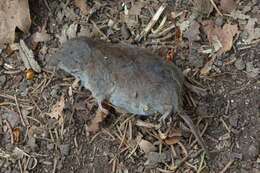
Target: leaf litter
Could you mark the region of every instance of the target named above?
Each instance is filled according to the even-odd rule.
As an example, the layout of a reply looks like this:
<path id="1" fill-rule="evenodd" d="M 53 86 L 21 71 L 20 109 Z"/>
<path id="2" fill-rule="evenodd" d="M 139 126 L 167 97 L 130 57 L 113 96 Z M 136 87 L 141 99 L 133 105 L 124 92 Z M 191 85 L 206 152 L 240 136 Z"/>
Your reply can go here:
<path id="1" fill-rule="evenodd" d="M 157 166 L 156 169 L 162 172 L 173 170 L 178 166 L 180 172 L 187 172 L 195 169 L 202 172 L 204 171 L 199 162 L 197 156 L 191 154 L 198 149 L 196 145 L 185 150 L 186 145 L 189 146 L 187 137 L 178 131 L 173 131 L 160 133 L 158 129 L 166 128 L 157 122 L 151 121 L 151 119 L 142 121 L 136 117 L 136 121 L 129 120 L 129 116 L 120 117 L 118 121 L 111 125 L 113 130 L 103 129 L 100 125 L 107 122 L 106 115 L 97 112 L 96 118 L 92 119 L 87 129 L 91 131 L 98 132 L 97 135 L 105 133 L 112 139 L 116 139 L 121 145 L 119 153 L 114 153 L 111 163 L 117 167 L 119 161 L 124 167 L 125 158 L 129 158 L 130 161 L 138 158 L 143 159 L 141 154 L 145 153 L 145 158 L 147 158 L 147 165 Z M 174 37 L 176 33 L 175 21 L 183 33 L 179 34 L 181 44 L 183 51 L 178 52 L 174 60 L 179 61 L 190 57 L 185 57 L 185 47 L 193 46 L 195 41 L 198 45 L 196 48 L 203 47 L 208 47 L 207 42 L 211 45 L 214 51 L 209 51 L 207 59 L 203 59 L 205 64 L 204 74 L 209 75 L 212 68 L 223 57 L 218 58 L 214 55 L 218 54 L 227 55 L 231 52 L 232 46 L 237 47 L 234 43 L 235 39 L 240 40 L 238 32 L 243 31 L 245 26 L 248 25 L 248 32 L 257 29 L 257 20 L 254 24 L 254 18 L 249 15 L 250 8 L 240 10 L 241 8 L 231 10 L 230 6 L 227 10 L 222 4 L 231 2 L 231 0 L 223 0 L 216 4 L 221 12 L 230 14 L 224 14 L 223 22 L 221 25 L 213 24 L 211 28 L 213 32 L 202 32 L 204 27 L 202 19 L 214 21 L 214 18 L 218 15 L 211 2 L 205 5 L 210 8 L 206 9 L 203 17 L 194 15 L 194 12 L 181 11 L 177 11 L 173 22 L 171 18 L 166 18 L 164 13 L 168 12 L 166 8 L 156 20 L 154 25 L 150 28 L 145 37 L 147 42 L 155 42 L 160 44 L 152 47 L 156 49 L 169 46 L 170 50 L 174 50 Z M 114 10 L 114 7 L 107 8 L 103 6 L 95 14 L 100 17 L 97 21 L 93 15 L 90 19 L 94 23 L 83 21 L 72 21 L 78 16 L 74 9 L 70 5 L 66 4 L 62 8 L 61 13 L 67 13 L 63 15 L 58 23 L 61 27 L 61 33 L 53 32 L 60 43 L 64 42 L 68 39 L 75 37 L 78 29 L 84 27 L 93 29 L 93 25 L 106 35 L 110 39 L 115 37 L 116 31 L 108 36 L 106 30 L 108 21 L 112 21 L 120 25 L 122 21 L 128 26 L 133 37 L 137 36 L 146 27 L 148 22 L 161 4 L 151 7 L 145 0 L 138 4 L 139 1 L 135 1 L 132 6 L 126 2 L 128 9 L 124 11 L 116 10 L 113 14 L 109 13 Z M 51 116 L 54 120 L 60 120 L 64 115 L 64 98 L 61 97 L 54 105 L 48 102 L 48 107 L 53 106 L 50 112 Z M 67 155 L 73 148 L 65 144 L 60 145 L 61 140 L 59 135 L 64 133 L 57 132 L 53 129 L 54 132 L 50 132 L 51 140 L 56 142 L 61 151 L 63 157 Z M 45 73 L 43 68 L 43 72 L 39 73 L 44 75 L 44 79 L 35 90 L 37 94 L 47 88 L 53 81 Z M 116 16 L 127 12 L 131 14 L 131 8 L 135 14 L 135 19 L 136 25 L 131 28 L 130 20 L 122 20 Z M 259 71 L 255 63 L 249 63 L 245 59 L 246 73 L 255 76 Z M 82 141 L 78 140 L 78 135 L 73 135 L 72 140 L 78 153 L 90 146 L 84 147 L 81 146 Z M 70 88 L 69 93 L 70 101 L 74 104 L 75 95 L 80 95 L 84 92 L 77 88 Z M 81 14 L 85 15 L 84 8 L 87 1 L 79 0 L 77 5 L 75 0 L 72 4 L 80 9 Z M 39 39 L 34 39 L 43 42 L 48 41 L 47 31 L 37 31 L 40 35 Z M 27 144 L 32 148 L 36 147 L 35 145 L 34 132 L 30 132 L 29 140 Z M 53 165 L 53 170 L 60 169 L 63 165 L 59 166 L 59 161 L 48 161 L 45 163 Z M 159 25 L 160 30 L 157 35 L 159 37 L 150 37 Z M 64 78 L 65 83 L 59 84 L 63 87 L 67 89 L 68 83 L 70 79 Z M 232 33 L 226 39 L 220 36 L 223 32 Z M 143 135 L 139 144 L 136 139 L 140 132 Z M 248 37 L 251 42 L 257 41 L 257 36 Z M 168 149 L 172 149 L 170 153 L 173 158 L 172 160 L 168 160 Z M 168 40 L 164 41 L 157 39 L 162 36 L 167 36 Z M 191 68 L 190 73 L 196 77 L 196 70 Z M 95 158 L 96 150 L 94 147 L 93 156 L 93 161 Z M 180 38 L 183 36 L 188 39 L 189 44 L 186 43 L 187 40 Z M 93 5 L 89 2 L 89 8 L 94 8 Z M 167 124 L 176 127 L 177 123 L 171 124 Z M 140 172 L 144 172 L 145 168 L 143 166 Z M 99 140 L 96 144 L 94 141 L 94 145 L 99 145 Z M 184 164 L 180 168 L 179 162 Z M 142 40 L 138 43 L 142 46 Z M 80 131 L 76 125 L 76 131 Z M 204 39 L 206 34 L 208 40 Z M 70 118 L 77 123 L 74 118 Z M 185 141 L 185 145 L 180 143 Z M 87 111 L 86 115 L 91 114 Z M 185 14 L 180 17 L 179 14 Z M 46 97 L 46 103 L 49 100 Z M 201 162 L 204 163 L 204 157 Z M 228 170 L 230 165 L 226 166 Z M 185 156 L 182 161 L 183 154 Z M 145 10 L 149 11 L 147 14 Z M 97 147 L 97 150 L 101 149 Z"/>
<path id="2" fill-rule="evenodd" d="M 28 32 L 31 25 L 31 21 L 29 7 L 28 0 L 11 0 L 13 1 L 7 0 L 1 0 L 0 3 L 0 47 L 1 47 L 5 44 L 9 43 L 13 43 L 15 39 L 15 29 L 18 28 L 22 31 L 24 32 Z"/>

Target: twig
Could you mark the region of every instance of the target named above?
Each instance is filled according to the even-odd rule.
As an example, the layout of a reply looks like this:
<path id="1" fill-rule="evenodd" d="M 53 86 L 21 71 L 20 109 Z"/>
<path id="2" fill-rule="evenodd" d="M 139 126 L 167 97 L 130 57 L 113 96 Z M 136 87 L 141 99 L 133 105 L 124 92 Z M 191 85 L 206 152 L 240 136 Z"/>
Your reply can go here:
<path id="1" fill-rule="evenodd" d="M 151 29 L 151 31 L 153 34 L 157 34 L 163 27 L 167 19 L 167 16 L 164 16 L 162 20 L 159 25 L 155 30 Z"/>
<path id="2" fill-rule="evenodd" d="M 5 123 L 9 132 L 10 136 L 11 144 L 14 144 L 14 137 L 13 133 L 12 128 L 8 120 L 7 121 L 6 119 L 2 122 Z"/>
<path id="3" fill-rule="evenodd" d="M 210 1 L 214 8 L 217 12 L 219 15 L 223 16 L 223 15 L 217 7 L 214 1 L 215 0 L 210 0 Z"/>
<path id="4" fill-rule="evenodd" d="M 109 40 L 107 36 L 100 30 L 96 23 L 92 20 L 89 21 L 93 24 L 93 25 L 96 30 L 107 40 Z"/>
<path id="5" fill-rule="evenodd" d="M 47 0 L 44 0 L 44 3 L 47 8 L 50 13 L 51 11 L 51 10 L 48 4 Z"/>
<path id="6" fill-rule="evenodd" d="M 156 38 L 164 36 L 170 32 L 170 31 L 176 27 L 176 26 L 177 25 L 173 24 L 171 25 L 167 28 L 159 33 L 152 34 L 147 37 L 151 38 Z"/>
<path id="7" fill-rule="evenodd" d="M 20 118 L 21 121 L 24 127 L 27 127 L 29 124 L 27 120 L 28 119 L 25 119 L 21 112 L 18 102 L 16 95 L 14 96 L 15 100 L 15 101 L 17 108 Z"/>
<path id="8" fill-rule="evenodd" d="M 166 7 L 168 5 L 165 3 L 163 3 L 159 8 L 148 24 L 145 28 L 141 33 L 139 33 L 141 34 L 134 39 L 138 42 L 140 42 L 143 37 L 147 37 L 145 36 L 150 32 L 151 28 L 155 25 L 162 13 Z"/>
<path id="9" fill-rule="evenodd" d="M 233 164 L 234 160 L 230 160 L 225 166 L 219 173 L 225 173 L 229 167 Z"/>

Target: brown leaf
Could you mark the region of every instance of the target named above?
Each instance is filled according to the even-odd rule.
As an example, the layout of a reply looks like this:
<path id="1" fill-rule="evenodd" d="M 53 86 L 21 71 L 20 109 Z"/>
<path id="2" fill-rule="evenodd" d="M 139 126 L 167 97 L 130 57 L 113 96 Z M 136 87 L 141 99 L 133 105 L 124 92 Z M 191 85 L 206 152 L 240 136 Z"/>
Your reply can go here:
<path id="1" fill-rule="evenodd" d="M 90 10 L 90 9 L 85 0 L 74 0 L 74 2 L 75 6 L 79 8 L 82 13 L 82 14 L 87 15 L 89 14 Z"/>
<path id="2" fill-rule="evenodd" d="M 51 112 L 47 114 L 52 118 L 54 118 L 58 120 L 59 119 L 62 117 L 63 117 L 63 110 L 65 105 L 65 101 L 64 96 L 61 96 L 60 100 L 54 105 Z"/>
<path id="3" fill-rule="evenodd" d="M 98 109 L 95 116 L 91 121 L 91 123 L 87 130 L 90 132 L 95 133 L 100 129 L 100 125 L 105 118 L 107 117 L 108 113 L 103 112 L 99 109 Z"/>
<path id="4" fill-rule="evenodd" d="M 14 41 L 15 37 L 15 30 L 17 26 L 21 31 L 26 32 L 28 31 L 31 25 L 30 11 L 29 10 L 28 0 L 11 0 L 13 1 L 7 0 L 1 0 L 0 3 L 0 47 L 7 43 L 11 43 Z"/>
<path id="5" fill-rule="evenodd" d="M 228 51 L 232 48 L 233 42 L 233 37 L 238 34 L 239 34 L 238 27 L 237 25 L 227 24 L 224 25 L 223 28 L 217 26 L 212 22 L 214 21 L 204 21 L 203 24 L 204 32 L 205 30 L 208 39 L 211 45 L 214 47 L 215 51 L 219 53 L 220 54 L 224 53 Z"/>
<path id="6" fill-rule="evenodd" d="M 224 12 L 229 13 L 233 11 L 234 8 L 235 10 L 236 4 L 234 0 L 221 0 L 220 3 L 220 7 Z"/>

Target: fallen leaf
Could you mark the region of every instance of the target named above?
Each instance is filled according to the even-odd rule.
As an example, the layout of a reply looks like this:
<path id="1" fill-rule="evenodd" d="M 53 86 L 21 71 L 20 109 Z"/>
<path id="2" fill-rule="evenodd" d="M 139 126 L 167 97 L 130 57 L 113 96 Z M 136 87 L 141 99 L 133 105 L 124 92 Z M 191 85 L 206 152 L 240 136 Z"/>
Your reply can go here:
<path id="1" fill-rule="evenodd" d="M 205 30 L 208 39 L 210 43 L 214 48 L 216 53 L 217 52 L 220 54 L 222 54 L 228 51 L 232 48 L 233 42 L 233 37 L 238 34 L 239 34 L 238 27 L 236 24 L 232 25 L 233 24 L 225 24 L 223 27 L 223 28 L 216 26 L 213 21 L 209 20 L 208 21 L 204 21 L 203 24 L 204 32 Z"/>
<path id="2" fill-rule="evenodd" d="M 198 22 L 194 21 L 193 21 L 186 32 L 184 33 L 184 37 L 187 38 L 188 38 L 189 42 L 198 41 L 200 40 L 200 35 L 199 37 L 200 31 L 200 24 Z"/>
<path id="3" fill-rule="evenodd" d="M 21 31 L 25 32 L 29 32 L 28 31 L 31 25 L 30 11 L 29 10 L 28 0 L 1 0 L 0 3 L 0 47 L 7 43 L 12 43 L 15 39 L 15 30 L 17 26 Z"/>
<path id="4" fill-rule="evenodd" d="M 220 3 L 220 7 L 224 12 L 229 13 L 233 11 L 235 9 L 236 5 L 235 1 L 233 0 L 221 0 Z"/>
<path id="5" fill-rule="evenodd" d="M 150 153 L 148 152 L 156 151 L 156 147 L 150 142 L 146 140 L 142 139 L 139 144 L 140 149 L 143 151 L 144 151 L 145 154 Z"/>
<path id="6" fill-rule="evenodd" d="M 90 10 L 90 9 L 85 0 L 74 0 L 74 2 L 75 6 L 79 8 L 82 13 L 82 14 L 87 15 L 89 14 Z"/>
<path id="7" fill-rule="evenodd" d="M 257 19 L 255 18 L 250 18 L 248 21 L 247 25 L 245 26 L 245 30 L 248 34 L 248 36 L 246 40 L 244 41 L 248 44 L 250 44 L 252 41 L 260 38 L 260 28 L 256 26 L 258 25 L 256 25 Z"/>
<path id="8" fill-rule="evenodd" d="M 65 99 L 63 95 L 60 97 L 60 100 L 56 102 L 56 103 L 52 108 L 51 112 L 46 114 L 48 115 L 52 118 L 54 118 L 58 120 L 59 119 L 62 117 L 63 117 L 63 110 L 65 106 Z"/>
<path id="9" fill-rule="evenodd" d="M 22 60 L 26 69 L 32 69 L 36 72 L 39 73 L 41 72 L 41 68 L 38 63 L 34 58 L 34 55 L 32 50 L 30 50 L 24 42 L 23 40 L 20 40 L 19 51 L 19 56 Z"/>
<path id="10" fill-rule="evenodd" d="M 213 7 L 210 1 L 211 0 L 194 0 L 192 1 L 194 6 L 195 10 L 202 14 L 208 15 L 213 11 Z"/>
<path id="11" fill-rule="evenodd" d="M 109 114 L 105 112 L 103 112 L 99 109 L 98 109 L 95 116 L 91 121 L 91 124 L 89 125 L 87 130 L 89 131 L 87 132 L 95 133 L 100 129 L 100 125 L 107 116 Z"/>

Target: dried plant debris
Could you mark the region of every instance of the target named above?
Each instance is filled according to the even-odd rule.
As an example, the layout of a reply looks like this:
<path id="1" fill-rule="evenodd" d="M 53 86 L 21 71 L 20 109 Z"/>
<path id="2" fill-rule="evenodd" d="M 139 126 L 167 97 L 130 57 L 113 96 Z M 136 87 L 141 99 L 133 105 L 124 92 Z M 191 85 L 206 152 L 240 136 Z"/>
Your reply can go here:
<path id="1" fill-rule="evenodd" d="M 248 21 L 247 25 L 246 25 L 244 30 L 247 34 L 248 35 L 246 39 L 245 40 L 244 39 L 245 43 L 249 44 L 254 40 L 260 39 L 260 27 L 257 27 L 257 18 L 249 18 Z"/>
<path id="2" fill-rule="evenodd" d="M 88 15 L 90 13 L 90 9 L 86 2 L 88 1 L 85 0 L 74 0 L 74 2 L 75 6 L 79 8 L 83 15 Z"/>
<path id="3" fill-rule="evenodd" d="M 107 117 L 108 113 L 103 111 L 99 109 L 98 109 L 95 116 L 91 121 L 91 123 L 87 128 L 88 132 L 92 133 L 96 133 L 99 129 L 100 131 L 100 125 L 104 120 Z"/>
<path id="4" fill-rule="evenodd" d="M 193 0 L 192 2 L 195 10 L 202 14 L 208 15 L 213 11 L 213 7 L 211 2 L 209 1 L 211 0 Z"/>
<path id="5" fill-rule="evenodd" d="M 30 11 L 29 10 L 28 0 L 11 0 L 13 1 L 7 0 L 1 0 L 0 3 L 0 47 L 7 43 L 13 43 L 15 39 L 15 30 L 17 26 L 21 31 L 25 32 L 29 32 L 28 31 L 31 25 Z"/>
<path id="6" fill-rule="evenodd" d="M 41 68 L 38 63 L 34 58 L 34 54 L 33 51 L 28 48 L 23 40 L 20 40 L 19 51 L 19 56 L 22 60 L 26 69 L 32 69 L 36 72 L 39 73 L 41 72 Z"/>
<path id="7" fill-rule="evenodd" d="M 60 40 L 58 41 L 62 44 L 66 42 L 66 41 L 76 37 L 77 35 L 78 24 L 74 23 L 73 23 L 69 25 L 64 25 L 63 27 L 60 35 L 57 34 L 56 37 Z"/>
<path id="8" fill-rule="evenodd" d="M 50 117 L 55 119 L 58 120 L 60 125 L 64 123 L 64 115 L 63 111 L 65 106 L 65 99 L 63 95 L 60 98 L 60 100 L 56 102 L 56 103 L 52 108 L 51 112 L 46 114 L 50 116 Z"/>
<path id="9" fill-rule="evenodd" d="M 203 21 L 203 28 L 206 33 L 208 40 L 212 46 L 214 50 L 214 52 L 219 52 L 217 53 L 222 54 L 230 50 L 232 50 L 231 49 L 233 45 L 233 37 L 238 34 L 239 34 L 238 26 L 235 24 L 234 25 L 230 24 L 226 24 L 221 28 L 215 25 L 213 21 L 209 20 L 207 21 Z"/>
<path id="10" fill-rule="evenodd" d="M 236 2 L 233 0 L 220 0 L 220 7 L 225 13 L 229 13 L 233 11 L 236 7 Z"/>

